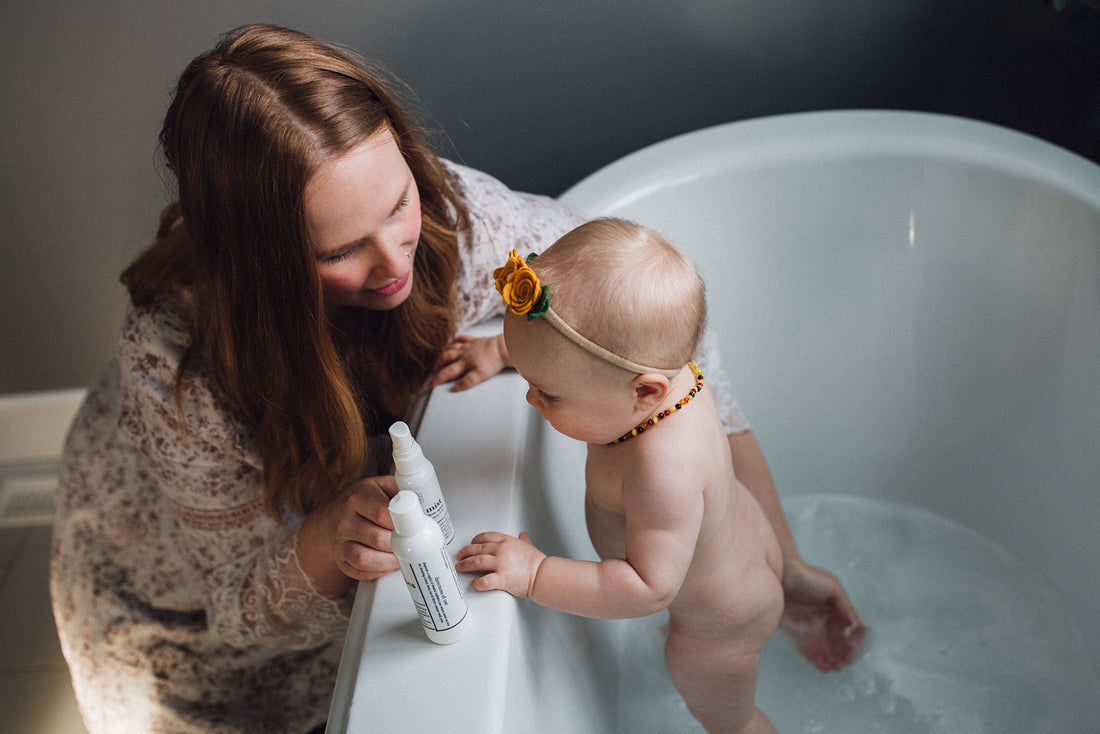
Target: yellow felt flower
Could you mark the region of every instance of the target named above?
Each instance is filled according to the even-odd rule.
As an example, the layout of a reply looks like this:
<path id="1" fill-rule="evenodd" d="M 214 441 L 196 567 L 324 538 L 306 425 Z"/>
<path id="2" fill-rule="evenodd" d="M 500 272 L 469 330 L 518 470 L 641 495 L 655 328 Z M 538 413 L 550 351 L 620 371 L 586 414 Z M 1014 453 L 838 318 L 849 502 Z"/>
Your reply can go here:
<path id="1" fill-rule="evenodd" d="M 526 267 L 526 263 L 519 256 L 516 250 L 512 249 L 509 254 L 509 258 L 505 265 L 493 271 L 493 276 L 497 292 L 503 294 L 504 290 L 504 286 L 508 283 L 514 273 L 521 268 Z"/>
<path id="2" fill-rule="evenodd" d="M 493 275 L 497 291 L 501 294 L 506 305 L 517 315 L 527 315 L 528 321 L 543 316 L 549 308 L 548 287 L 542 286 L 536 272 L 512 249 L 507 263 L 494 271 Z"/>
<path id="3" fill-rule="evenodd" d="M 517 270 L 503 289 L 502 295 L 506 304 L 518 315 L 527 314 L 535 305 L 542 296 L 541 284 L 533 269 L 524 264 L 522 268 Z"/>

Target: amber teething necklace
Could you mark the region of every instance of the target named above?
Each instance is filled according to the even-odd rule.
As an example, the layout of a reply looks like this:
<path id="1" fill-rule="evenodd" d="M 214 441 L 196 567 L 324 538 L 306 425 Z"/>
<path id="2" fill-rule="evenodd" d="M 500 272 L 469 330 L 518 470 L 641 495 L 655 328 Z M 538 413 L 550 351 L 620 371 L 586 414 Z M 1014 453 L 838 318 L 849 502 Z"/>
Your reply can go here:
<path id="1" fill-rule="evenodd" d="M 704 379 L 700 367 L 696 362 L 692 361 L 688 365 L 696 379 L 695 384 L 688 394 L 673 406 L 656 414 L 616 440 L 612 441 L 607 445 L 614 445 L 625 441 L 644 432 L 655 425 L 661 420 L 680 410 L 696 396 L 702 390 Z"/>

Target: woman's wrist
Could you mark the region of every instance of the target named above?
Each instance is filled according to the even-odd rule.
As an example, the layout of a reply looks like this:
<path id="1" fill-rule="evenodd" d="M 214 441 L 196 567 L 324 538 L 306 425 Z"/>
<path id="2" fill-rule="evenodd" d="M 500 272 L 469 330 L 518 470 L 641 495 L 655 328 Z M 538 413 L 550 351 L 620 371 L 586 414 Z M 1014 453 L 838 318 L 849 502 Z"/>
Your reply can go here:
<path id="1" fill-rule="evenodd" d="M 323 540 L 318 532 L 320 524 L 316 515 L 311 514 L 304 519 L 297 533 L 295 548 L 300 566 L 318 593 L 330 599 L 340 599 L 346 592 L 353 580 L 342 572 L 325 547 Z"/>
<path id="2" fill-rule="evenodd" d="M 804 571 L 807 567 L 806 563 L 797 552 L 793 555 L 789 555 L 785 552 L 783 555 L 783 561 L 781 583 L 786 588 L 789 584 L 794 583 L 804 575 Z"/>

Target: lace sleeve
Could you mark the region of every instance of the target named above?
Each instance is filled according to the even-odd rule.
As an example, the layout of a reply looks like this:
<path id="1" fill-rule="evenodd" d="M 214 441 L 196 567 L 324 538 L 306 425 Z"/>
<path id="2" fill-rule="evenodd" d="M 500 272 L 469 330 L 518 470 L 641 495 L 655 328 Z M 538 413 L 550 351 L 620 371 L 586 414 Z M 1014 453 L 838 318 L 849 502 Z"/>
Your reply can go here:
<path id="1" fill-rule="evenodd" d="M 542 252 L 561 236 L 587 220 L 581 214 L 548 197 L 512 191 L 499 181 L 487 174 L 444 160 L 450 182 L 467 205 L 470 215 L 470 228 L 460 239 L 461 266 L 456 287 L 458 302 L 458 326 L 460 330 L 503 312 L 503 305 L 492 283 L 491 272 L 502 265 L 512 248 L 524 255 L 533 252 Z"/>
<path id="2" fill-rule="evenodd" d="M 696 358 L 714 396 L 716 406 L 721 417 L 727 434 L 741 433 L 752 428 L 744 414 L 740 405 L 731 392 L 728 380 L 722 368 L 720 352 L 717 339 L 713 331 L 708 327 L 704 332 Z"/>
<path id="3" fill-rule="evenodd" d="M 289 527 L 268 516 L 262 505 L 262 474 L 252 430 L 218 399 L 200 370 L 186 380 L 182 394 L 182 415 L 175 401 L 174 375 L 188 337 L 184 319 L 171 309 L 130 309 L 124 325 L 119 352 L 122 405 L 120 428 L 151 466 L 159 496 L 149 500 L 162 502 L 170 513 L 159 533 L 149 531 L 150 544 L 164 543 L 161 552 L 182 555 L 201 577 L 207 591 L 205 607 L 208 625 L 225 643 L 239 647 L 263 644 L 287 648 L 315 646 L 345 631 L 351 598 L 335 602 L 318 593 L 299 564 L 295 548 L 295 529 L 300 519 L 290 518 Z"/>

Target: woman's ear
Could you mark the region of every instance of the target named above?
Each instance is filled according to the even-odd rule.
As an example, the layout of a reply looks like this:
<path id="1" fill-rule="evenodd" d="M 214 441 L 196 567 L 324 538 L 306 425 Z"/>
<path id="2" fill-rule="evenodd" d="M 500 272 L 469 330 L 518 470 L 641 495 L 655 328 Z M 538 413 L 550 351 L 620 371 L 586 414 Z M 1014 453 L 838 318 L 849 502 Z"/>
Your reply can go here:
<path id="1" fill-rule="evenodd" d="M 670 383 L 668 378 L 662 375 L 654 373 L 647 373 L 635 376 L 631 384 L 636 410 L 648 413 L 660 406 L 665 400 L 670 390 Z"/>

